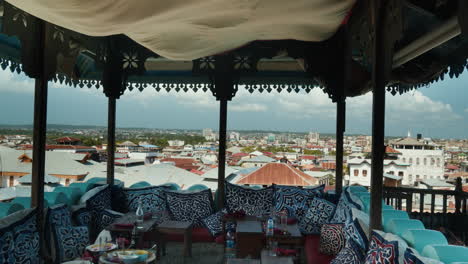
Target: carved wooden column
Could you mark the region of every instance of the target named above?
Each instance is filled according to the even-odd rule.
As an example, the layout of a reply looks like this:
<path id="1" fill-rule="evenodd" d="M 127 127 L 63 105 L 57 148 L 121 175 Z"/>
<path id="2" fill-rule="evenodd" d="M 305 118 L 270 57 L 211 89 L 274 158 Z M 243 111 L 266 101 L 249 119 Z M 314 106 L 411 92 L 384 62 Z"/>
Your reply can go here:
<path id="1" fill-rule="evenodd" d="M 210 88 L 213 94 L 220 103 L 219 130 L 218 168 L 218 189 L 217 187 L 218 194 L 216 203 L 219 209 L 224 207 L 225 191 L 225 184 L 226 144 L 227 116 L 227 107 L 228 101 L 231 101 L 237 91 L 237 86 L 234 80 L 234 65 L 233 56 L 230 54 L 224 54 L 215 56 L 214 83 L 214 87 Z"/>
<path id="2" fill-rule="evenodd" d="M 104 68 L 102 80 L 105 95 L 108 97 L 108 117 L 107 140 L 107 184 L 112 185 L 114 184 L 114 172 L 115 152 L 116 146 L 115 141 L 116 119 L 116 102 L 123 93 L 125 86 L 126 80 L 122 65 L 122 55 L 120 51 L 119 40 L 119 36 L 110 36 L 106 38 L 107 50 L 106 59 L 104 62 Z"/>
<path id="3" fill-rule="evenodd" d="M 370 230 L 374 229 L 381 230 L 382 226 L 383 175 L 385 151 L 385 101 L 386 85 L 390 75 L 392 67 L 394 43 L 400 38 L 402 25 L 401 22 L 401 0 L 389 0 L 385 1 L 369 1 L 370 5 L 370 27 L 372 32 L 371 37 L 373 41 L 372 52 L 372 74 L 373 94 L 372 117 L 372 156 L 370 218 Z"/>

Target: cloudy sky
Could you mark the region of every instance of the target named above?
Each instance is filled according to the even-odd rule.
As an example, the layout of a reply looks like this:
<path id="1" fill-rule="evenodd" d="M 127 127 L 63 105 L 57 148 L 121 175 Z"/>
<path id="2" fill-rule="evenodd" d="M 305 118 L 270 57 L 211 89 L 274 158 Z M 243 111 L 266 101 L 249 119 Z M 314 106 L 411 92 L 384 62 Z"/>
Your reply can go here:
<path id="1" fill-rule="evenodd" d="M 404 136 L 410 130 L 412 134 L 421 133 L 425 136 L 443 138 L 468 138 L 468 73 L 457 79 L 448 79 L 425 88 L 402 95 L 387 95 L 386 108 L 386 133 L 390 136 Z M 249 129 L 287 131 L 316 131 L 326 133 L 335 132 L 335 106 L 326 95 L 318 88 L 307 94 L 270 93 L 272 94 L 249 93 L 242 89 L 228 106 L 228 130 L 244 130 Z M 210 93 L 176 93 L 156 92 L 152 88 L 142 92 L 136 91 L 128 92 L 117 102 L 117 127 L 180 128 L 195 129 L 210 128 L 217 129 L 218 125 L 219 104 Z M 51 83 L 49 90 L 48 123 L 59 124 L 107 125 L 107 100 L 101 90 L 84 88 L 72 88 Z M 0 70 L 0 124 L 32 124 L 33 116 L 33 100 L 34 82 L 27 77 Z M 371 134 L 371 121 L 372 93 L 347 100 L 347 124 L 346 129 L 348 134 Z"/>

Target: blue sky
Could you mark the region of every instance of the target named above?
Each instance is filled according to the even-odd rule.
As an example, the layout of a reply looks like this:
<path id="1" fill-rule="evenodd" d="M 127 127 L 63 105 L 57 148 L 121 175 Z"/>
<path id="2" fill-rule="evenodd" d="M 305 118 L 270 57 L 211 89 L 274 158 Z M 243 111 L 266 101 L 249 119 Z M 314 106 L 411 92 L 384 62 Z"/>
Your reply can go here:
<path id="1" fill-rule="evenodd" d="M 459 79 L 448 79 L 425 88 L 402 95 L 387 95 L 386 108 L 386 134 L 392 136 L 405 136 L 409 130 L 414 134 L 421 133 L 425 136 L 443 138 L 468 138 L 468 90 L 465 86 L 468 82 L 468 74 L 464 73 Z M 266 94 L 255 93 L 251 94 L 241 89 L 228 107 L 228 129 L 235 130 L 255 129 L 264 130 L 335 132 L 335 106 L 326 95 L 317 88 L 309 94 L 276 93 Z M 194 129 L 210 128 L 217 129 L 218 125 L 219 104 L 210 93 L 196 93 L 157 92 L 151 88 L 142 92 L 136 91 L 126 92 L 117 103 L 117 127 L 183 128 Z M 53 83 L 49 87 L 48 123 L 66 124 L 107 125 L 107 100 L 101 90 L 84 88 L 73 88 Z M 33 116 L 33 99 L 34 81 L 22 75 L 13 74 L 9 71 L 0 71 L 0 124 L 32 124 Z M 354 134 L 358 133 L 371 134 L 371 121 L 372 93 L 347 100 L 347 133 Z"/>

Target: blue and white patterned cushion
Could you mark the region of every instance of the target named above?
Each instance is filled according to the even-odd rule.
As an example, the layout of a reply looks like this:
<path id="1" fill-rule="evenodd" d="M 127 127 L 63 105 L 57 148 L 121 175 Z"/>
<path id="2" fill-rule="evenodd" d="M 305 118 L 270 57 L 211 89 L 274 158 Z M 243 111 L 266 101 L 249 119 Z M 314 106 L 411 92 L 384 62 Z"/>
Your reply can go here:
<path id="1" fill-rule="evenodd" d="M 274 185 L 274 202 L 276 211 L 282 211 L 286 209 L 288 212 L 289 216 L 297 218 L 300 221 L 304 217 L 307 210 L 310 206 L 312 202 L 315 197 L 321 197 L 325 186 L 321 185 L 314 188 L 306 189 L 300 188 L 293 186 L 288 186 Z"/>
<path id="2" fill-rule="evenodd" d="M 407 244 L 402 240 L 398 237 L 392 234 L 374 230 L 372 233 L 371 239 L 369 243 L 369 247 L 366 258 L 366 264 L 404 264 L 404 254 L 407 248 Z"/>
<path id="3" fill-rule="evenodd" d="M 36 209 L 25 209 L 14 213 L 0 220 L 0 263 L 10 264 L 23 263 L 33 264 L 40 263 L 39 250 L 39 234 L 37 230 L 36 215 Z"/>
<path id="4" fill-rule="evenodd" d="M 265 188 L 259 189 L 253 189 L 244 187 L 226 182 L 225 189 L 226 187 L 226 197 L 225 202 L 227 210 L 231 213 L 240 211 L 244 211 L 248 215 L 252 215 L 257 216 L 262 215 L 269 214 L 273 205 L 273 186 Z"/>
<path id="5" fill-rule="evenodd" d="M 77 206 L 73 207 L 72 212 L 72 218 L 74 221 L 75 225 L 80 226 L 90 226 L 92 219 L 91 212 L 87 209 L 85 205 L 79 205 L 81 206 Z"/>
<path id="6" fill-rule="evenodd" d="M 76 227 L 59 227 L 55 228 L 54 239 L 57 248 L 56 253 L 56 259 L 59 263 L 62 262 L 72 260 L 80 257 L 83 255 L 85 248 L 89 243 L 89 236 L 88 227 L 82 226 L 78 226 Z"/>
<path id="7" fill-rule="evenodd" d="M 137 188 L 124 188 L 122 191 L 122 199 L 121 201 L 125 208 L 124 212 L 132 211 L 136 211 L 138 206 L 138 202 L 141 198 L 144 212 L 157 212 L 166 210 L 165 192 L 163 191 L 168 189 L 161 186 L 149 186 L 151 187 Z"/>
<path id="8" fill-rule="evenodd" d="M 112 198 L 110 186 L 106 184 L 102 186 L 96 187 L 90 190 L 81 197 L 80 202 L 81 203 L 85 203 L 87 208 L 93 213 L 94 213 L 107 209 L 111 209 L 111 198 Z"/>
<path id="9" fill-rule="evenodd" d="M 328 222 L 333 215 L 336 208 L 336 205 L 326 200 L 319 198 L 315 198 L 312 202 L 310 207 L 306 213 L 305 217 L 299 223 L 299 228 L 303 234 L 320 234 L 320 232 L 322 225 Z"/>
<path id="10" fill-rule="evenodd" d="M 52 227 L 55 226 L 56 228 L 61 227 L 71 227 L 72 225 L 71 218 L 71 214 L 67 205 L 65 204 L 60 204 L 51 207 L 47 209 L 46 217 L 45 234 L 45 240 L 50 242 L 52 237 L 53 233 Z M 46 249 L 49 254 L 51 254 L 51 243 L 44 243 Z"/>
<path id="11" fill-rule="evenodd" d="M 174 220 L 181 221 L 190 221 L 196 226 L 200 226 L 200 220 L 214 213 L 212 195 L 211 189 L 207 189 L 202 191 L 192 192 L 166 191 L 166 197 L 167 205 L 169 212 Z"/>
<path id="12" fill-rule="evenodd" d="M 351 192 L 349 188 L 345 188 L 342 195 L 345 195 L 346 199 L 355 207 L 360 210 L 363 210 L 364 208 L 364 206 L 361 200 L 356 196 L 352 193 Z"/>
<path id="13" fill-rule="evenodd" d="M 347 240 L 352 240 L 360 247 L 363 252 L 367 252 L 369 241 L 369 220 L 368 215 L 361 211 L 357 209 L 353 208 L 350 213 L 348 218 L 345 223 L 345 236 Z"/>
<path id="14" fill-rule="evenodd" d="M 223 209 L 201 220 L 202 224 L 208 229 L 211 235 L 215 237 L 216 236 L 222 233 L 223 229 L 222 224 L 223 226 L 223 218 L 226 213 L 227 215 L 227 211 L 224 207 Z"/>
<path id="15" fill-rule="evenodd" d="M 340 251 L 336 256 L 330 263 L 331 264 L 361 264 L 363 263 L 365 259 L 365 255 L 363 255 L 361 250 L 359 248 L 353 241 L 348 241 L 350 242 L 346 242 L 345 247 L 342 249 Z"/>
<path id="16" fill-rule="evenodd" d="M 348 218 L 352 208 L 358 208 L 352 203 L 351 203 L 347 197 L 347 195 L 343 192 L 340 198 L 334 215 L 332 219 L 331 220 L 332 223 L 345 223 L 346 219 Z"/>
<path id="17" fill-rule="evenodd" d="M 101 231 L 114 222 L 115 222 L 115 220 L 123 216 L 124 214 L 109 209 L 105 209 L 107 210 L 102 211 L 100 215 L 100 219 L 98 222 L 97 230 L 95 231 L 99 232 Z"/>

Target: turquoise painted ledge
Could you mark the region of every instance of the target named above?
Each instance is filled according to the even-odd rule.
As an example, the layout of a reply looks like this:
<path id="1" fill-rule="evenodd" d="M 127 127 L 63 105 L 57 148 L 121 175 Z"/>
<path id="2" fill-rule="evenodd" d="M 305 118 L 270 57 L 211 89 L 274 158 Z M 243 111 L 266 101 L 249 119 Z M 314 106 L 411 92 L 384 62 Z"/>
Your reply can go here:
<path id="1" fill-rule="evenodd" d="M 382 224 L 384 228 L 384 230 L 388 229 L 388 224 L 391 219 L 409 219 L 408 213 L 404 211 L 398 210 L 383 210 L 382 213 Z"/>
<path id="2" fill-rule="evenodd" d="M 436 245 L 434 244 L 443 245 L 448 245 L 448 242 L 445 236 L 441 232 L 434 230 L 427 230 L 429 229 L 421 230 L 411 230 L 411 229 L 404 232 L 401 236 L 408 244 L 410 246 L 417 250 L 420 254 L 427 245 Z"/>
<path id="3" fill-rule="evenodd" d="M 440 261 L 446 264 L 452 264 L 458 262 L 466 262 L 468 259 L 468 247 L 451 245 L 427 245 L 423 250 L 422 255 L 426 257 L 432 258 Z"/>
<path id="4" fill-rule="evenodd" d="M 24 207 L 22 204 L 11 202 L 6 203 L 4 202 L 0 202 L 0 218 L 2 218 L 7 216 L 11 214 L 20 210 L 24 209 Z"/>
<path id="5" fill-rule="evenodd" d="M 424 225 L 420 220 L 410 219 L 390 219 L 388 223 L 385 229 L 385 226 L 383 231 L 392 233 L 396 235 L 400 236 L 408 230 L 413 229 L 423 229 L 424 231 L 425 227 Z"/>

